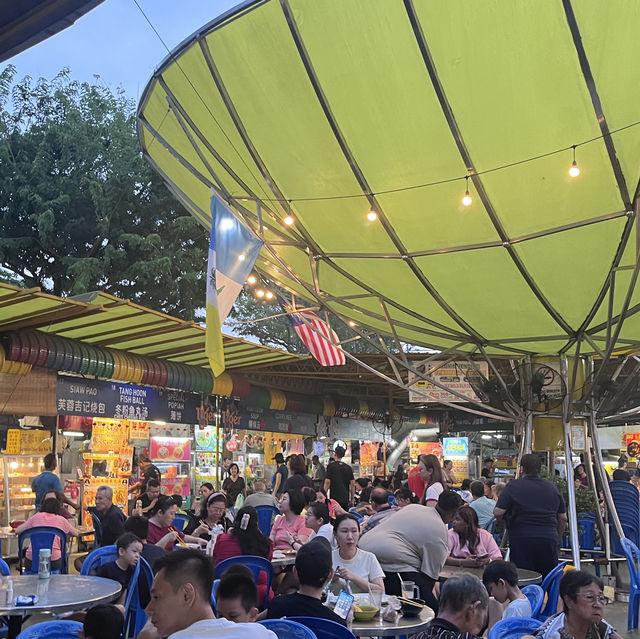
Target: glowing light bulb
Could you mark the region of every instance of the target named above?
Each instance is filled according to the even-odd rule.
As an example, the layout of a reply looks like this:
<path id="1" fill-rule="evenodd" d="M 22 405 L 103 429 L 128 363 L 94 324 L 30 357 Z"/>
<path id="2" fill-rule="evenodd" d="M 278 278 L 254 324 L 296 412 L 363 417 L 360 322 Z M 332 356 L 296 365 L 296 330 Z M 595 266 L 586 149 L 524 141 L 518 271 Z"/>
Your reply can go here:
<path id="1" fill-rule="evenodd" d="M 254 285 L 257 281 L 257 280 L 256 276 L 252 275 L 250 275 L 247 279 L 247 283 L 251 285 Z"/>
<path id="2" fill-rule="evenodd" d="M 367 215 L 367 219 L 372 222 L 377 220 L 377 214 L 375 210 L 372 209 L 368 211 Z"/>
<path id="3" fill-rule="evenodd" d="M 226 218 L 221 221 L 220 226 L 221 230 L 225 231 L 230 229 L 233 228 L 233 222 L 230 218 Z"/>
<path id="4" fill-rule="evenodd" d="M 354 321 L 349 321 L 348 323 L 350 327 L 354 327 L 356 325 Z"/>
<path id="5" fill-rule="evenodd" d="M 286 225 L 291 226 L 294 222 L 294 220 L 293 216 L 289 215 L 287 215 L 287 216 L 283 218 L 283 221 Z"/>
<path id="6" fill-rule="evenodd" d="M 244 261 L 245 260 L 245 256 L 244 254 L 240 254 L 238 257 L 239 262 L 240 261 Z"/>
<path id="7" fill-rule="evenodd" d="M 263 298 L 265 295 L 265 291 L 261 289 L 258 289 L 256 292 L 256 296 L 259 298 Z"/>
<path id="8" fill-rule="evenodd" d="M 267 291 L 265 294 L 266 299 L 270 300 L 273 299 L 274 295 L 271 291 Z"/>
<path id="9" fill-rule="evenodd" d="M 467 190 L 461 200 L 463 205 L 466 206 L 470 206 L 473 200 L 473 199 L 468 190 Z"/>
<path id="10" fill-rule="evenodd" d="M 574 160 L 569 170 L 569 175 L 573 178 L 577 177 L 579 176 L 581 171 L 577 164 L 575 160 Z"/>

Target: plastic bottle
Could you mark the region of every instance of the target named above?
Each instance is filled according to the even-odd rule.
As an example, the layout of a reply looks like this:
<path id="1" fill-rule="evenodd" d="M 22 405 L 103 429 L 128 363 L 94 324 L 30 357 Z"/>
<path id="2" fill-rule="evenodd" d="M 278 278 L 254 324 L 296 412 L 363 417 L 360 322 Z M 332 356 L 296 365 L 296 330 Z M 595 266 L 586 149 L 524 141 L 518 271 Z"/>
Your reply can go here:
<path id="1" fill-rule="evenodd" d="M 11 578 L 8 578 L 7 583 L 6 598 L 7 596 L 7 606 L 11 607 L 13 604 L 14 597 L 13 592 L 13 583 Z"/>
<path id="2" fill-rule="evenodd" d="M 51 560 L 51 549 L 45 548 L 41 548 L 39 554 L 39 560 L 38 575 L 39 579 L 46 579 L 50 578 Z"/>
<path id="3" fill-rule="evenodd" d="M 135 505 L 135 514 L 138 515 L 142 515 L 142 501 L 141 499 L 137 499 Z"/>

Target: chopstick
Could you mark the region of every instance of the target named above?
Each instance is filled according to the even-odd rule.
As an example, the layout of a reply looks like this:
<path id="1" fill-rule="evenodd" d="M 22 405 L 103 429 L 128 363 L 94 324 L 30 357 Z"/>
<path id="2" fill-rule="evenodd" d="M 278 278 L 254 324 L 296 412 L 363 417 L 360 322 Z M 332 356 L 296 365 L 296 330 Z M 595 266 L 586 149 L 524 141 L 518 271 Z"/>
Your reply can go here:
<path id="1" fill-rule="evenodd" d="M 176 540 L 178 544 L 182 545 L 183 546 L 188 546 L 188 544 L 182 540 L 182 539 L 179 535 Z M 176 528 L 170 527 L 170 531 L 178 533 L 176 532 L 180 532 L 175 529 Z"/>
<path id="2" fill-rule="evenodd" d="M 424 605 L 416 602 L 407 598 L 401 596 L 397 596 L 397 599 L 403 603 L 404 603 L 418 607 L 422 608 L 426 606 Z"/>
<path id="3" fill-rule="evenodd" d="M 211 530 L 211 528 L 206 522 L 201 519 L 199 519 L 199 523 L 204 526 L 209 530 Z"/>

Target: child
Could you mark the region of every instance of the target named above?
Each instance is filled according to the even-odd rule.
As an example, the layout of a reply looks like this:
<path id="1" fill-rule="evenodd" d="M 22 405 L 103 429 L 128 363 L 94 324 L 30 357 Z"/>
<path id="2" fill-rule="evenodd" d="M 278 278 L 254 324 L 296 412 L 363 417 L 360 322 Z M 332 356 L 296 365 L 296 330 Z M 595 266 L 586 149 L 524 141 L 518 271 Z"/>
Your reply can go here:
<path id="1" fill-rule="evenodd" d="M 266 617 L 272 619 L 281 618 L 285 616 L 307 616 L 328 619 L 346 626 L 346 621 L 322 604 L 321 598 L 323 589 L 333 576 L 331 546 L 324 537 L 318 536 L 311 541 L 301 546 L 296 556 L 295 567 L 300 585 L 298 591 L 293 594 L 278 596 L 269 602 Z"/>
<path id="2" fill-rule="evenodd" d="M 216 594 L 216 601 L 217 617 L 221 617 L 236 623 L 255 622 L 258 614 L 258 593 L 253 574 L 250 569 L 241 564 L 234 564 L 223 575 L 218 586 Z"/>
<path id="3" fill-rule="evenodd" d="M 117 603 L 123 603 L 127 589 L 135 568 L 139 561 L 143 546 L 139 538 L 132 533 L 124 533 L 117 539 L 116 544 L 118 554 L 118 558 L 113 562 L 108 563 L 101 566 L 97 569 L 97 576 L 107 578 L 119 582 L 122 586 L 122 593 Z"/>
<path id="4" fill-rule="evenodd" d="M 512 617 L 531 618 L 532 612 L 530 602 L 518 587 L 518 574 L 515 564 L 499 560 L 491 562 L 485 569 L 483 575 L 483 582 L 487 590 L 494 600 L 500 604 L 509 603 L 505 609 L 492 606 L 490 601 L 489 612 L 489 628 L 501 618 L 504 619 Z"/>
<path id="5" fill-rule="evenodd" d="M 83 630 L 78 631 L 79 639 L 119 639 L 122 633 L 124 624 L 124 617 L 122 612 L 119 607 L 109 604 L 99 604 L 89 609 L 86 613 L 83 623 Z"/>

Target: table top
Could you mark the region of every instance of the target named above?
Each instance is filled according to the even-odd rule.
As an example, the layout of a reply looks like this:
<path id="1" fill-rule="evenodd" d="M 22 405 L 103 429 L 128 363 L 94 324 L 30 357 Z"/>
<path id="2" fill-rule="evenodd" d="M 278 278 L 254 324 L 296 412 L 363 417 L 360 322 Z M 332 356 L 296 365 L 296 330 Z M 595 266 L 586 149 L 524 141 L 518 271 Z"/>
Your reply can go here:
<path id="1" fill-rule="evenodd" d="M 369 621 L 365 622 L 354 621 L 350 628 L 356 637 L 391 636 L 408 635 L 419 632 L 425 629 L 428 623 L 434 618 L 434 614 L 431 608 L 425 607 L 417 617 L 410 617 L 406 618 L 400 614 L 396 622 L 391 623 L 382 620 L 380 615 Z"/>
<path id="2" fill-rule="evenodd" d="M 7 615 L 27 616 L 37 612 L 62 612 L 68 610 L 84 608 L 88 606 L 109 602 L 119 595 L 121 588 L 119 583 L 112 580 L 94 576 L 68 575 L 53 575 L 48 579 L 39 579 L 37 574 L 6 577 L 0 578 L 0 589 L 6 589 L 8 580 L 13 581 L 13 588 L 14 598 L 20 595 L 37 595 L 39 599 L 34 606 L 20 606 L 0 604 L 0 614 Z"/>
<path id="3" fill-rule="evenodd" d="M 439 576 L 439 580 L 443 581 L 452 576 L 464 573 L 473 574 L 481 580 L 484 568 L 462 567 L 446 565 L 440 573 Z M 533 584 L 540 584 L 542 581 L 542 576 L 540 573 L 530 570 L 518 568 L 518 585 L 521 587 Z"/>
<path id="4" fill-rule="evenodd" d="M 274 567 L 282 567 L 295 564 L 296 556 L 296 552 L 286 552 L 283 558 L 274 558 L 270 561 Z"/>

